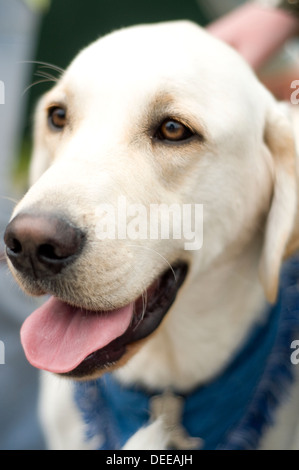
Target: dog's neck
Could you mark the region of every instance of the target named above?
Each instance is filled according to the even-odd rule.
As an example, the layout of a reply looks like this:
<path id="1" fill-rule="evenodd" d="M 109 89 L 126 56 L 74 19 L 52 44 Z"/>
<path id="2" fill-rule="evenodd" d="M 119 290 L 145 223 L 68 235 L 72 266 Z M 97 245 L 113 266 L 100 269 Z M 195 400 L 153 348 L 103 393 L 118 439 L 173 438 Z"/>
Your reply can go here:
<path id="1" fill-rule="evenodd" d="M 290 346 L 299 333 L 298 301 L 299 295 L 298 286 L 299 260 L 298 256 L 287 262 L 282 270 L 280 288 L 276 304 L 272 307 L 267 306 L 263 322 L 259 322 L 250 332 L 241 346 L 231 359 L 227 367 L 205 386 L 196 387 L 189 393 L 180 393 L 172 387 L 163 390 L 163 384 L 159 384 L 156 390 L 149 390 L 135 384 L 124 386 L 109 373 L 98 380 L 77 383 L 75 389 L 75 399 L 85 421 L 87 436 L 94 441 L 100 440 L 100 449 L 115 449 L 124 445 L 123 449 L 127 450 L 147 448 L 152 441 L 151 448 L 189 449 L 198 448 L 208 450 L 212 449 L 233 450 L 256 449 L 264 443 L 265 433 L 277 418 L 276 412 L 287 396 L 296 377 L 295 364 L 290 356 Z"/>
<path id="2" fill-rule="evenodd" d="M 252 326 L 262 315 L 265 310 L 266 301 L 258 276 L 258 269 L 260 249 L 259 243 L 255 243 L 250 249 L 246 249 L 243 253 L 232 258 L 229 263 L 227 259 L 214 265 L 209 270 L 191 277 L 184 287 L 184 295 L 179 295 L 177 301 L 160 328 L 130 361 L 126 366 L 116 372 L 116 376 L 124 383 L 140 383 L 150 388 L 165 387 L 172 387 L 182 391 L 186 391 L 213 378 L 228 362 L 246 337 Z"/>

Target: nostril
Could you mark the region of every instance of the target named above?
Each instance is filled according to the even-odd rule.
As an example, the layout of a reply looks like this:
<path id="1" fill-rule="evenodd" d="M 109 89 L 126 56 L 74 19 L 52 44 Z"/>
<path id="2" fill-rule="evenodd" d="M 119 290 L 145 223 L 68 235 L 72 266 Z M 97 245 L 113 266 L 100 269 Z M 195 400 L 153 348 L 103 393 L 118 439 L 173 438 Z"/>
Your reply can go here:
<path id="1" fill-rule="evenodd" d="M 82 251 L 85 241 L 85 233 L 66 218 L 48 214 L 38 214 L 34 215 L 25 213 L 17 215 L 10 223 L 5 230 L 4 240 L 6 244 L 6 251 L 8 257 L 16 269 L 24 273 L 38 277 L 53 275 L 58 273 L 67 266 L 71 264 Z"/>
<path id="2" fill-rule="evenodd" d="M 22 251 L 22 246 L 20 242 L 15 238 L 11 238 L 11 239 L 7 241 L 7 251 L 14 255 L 17 255 L 21 253 Z"/>
<path id="3" fill-rule="evenodd" d="M 63 257 L 63 253 L 59 253 L 58 248 L 50 244 L 43 244 L 38 247 L 37 252 L 37 257 L 44 260 L 49 261 L 59 261 L 69 257 L 68 255 Z"/>

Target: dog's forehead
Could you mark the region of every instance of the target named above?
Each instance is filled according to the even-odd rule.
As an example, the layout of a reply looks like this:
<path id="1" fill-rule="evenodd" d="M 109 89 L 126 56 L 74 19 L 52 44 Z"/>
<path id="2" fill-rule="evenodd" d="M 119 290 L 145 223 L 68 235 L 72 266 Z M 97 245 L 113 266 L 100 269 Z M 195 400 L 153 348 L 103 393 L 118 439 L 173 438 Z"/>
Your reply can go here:
<path id="1" fill-rule="evenodd" d="M 120 129 L 129 116 L 134 120 L 146 115 L 156 104 L 160 105 L 171 97 L 174 104 L 168 115 L 176 115 L 176 108 L 181 116 L 187 111 L 189 115 L 198 116 L 204 126 L 216 135 L 222 135 L 224 122 L 233 129 L 239 127 L 242 120 L 242 129 L 259 129 L 265 113 L 265 91 L 248 65 L 233 49 L 212 36 L 199 26 L 187 21 L 180 21 L 145 25 L 139 25 L 117 31 L 101 38 L 80 52 L 67 69 L 60 82 L 48 96 L 45 101 L 60 102 L 71 109 L 77 115 L 84 116 L 89 122 L 89 127 L 93 123 L 100 123 L 107 125 L 113 122 L 113 129 L 119 123 Z M 60 100 L 60 96 L 66 97 Z"/>
<path id="2" fill-rule="evenodd" d="M 150 67 L 155 67 L 155 63 L 159 62 L 159 67 L 164 63 L 168 66 L 173 60 L 177 65 L 181 64 L 190 53 L 190 49 L 196 48 L 195 41 L 198 41 L 198 36 L 201 36 L 202 41 L 209 38 L 203 29 L 190 22 L 170 22 L 146 25 L 139 25 L 118 30 L 99 39 L 84 49 L 75 59 L 72 65 L 79 65 L 79 61 L 89 62 L 90 56 L 94 59 L 92 65 L 98 65 L 95 59 L 97 57 L 99 61 L 105 61 L 99 65 L 103 67 L 123 66 L 129 62 L 129 64 L 136 63 L 136 66 L 148 63 Z"/>
<path id="3" fill-rule="evenodd" d="M 239 56 L 225 44 L 215 39 L 202 28 L 188 21 L 180 21 L 147 25 L 136 26 L 117 31 L 100 39 L 83 50 L 74 60 L 67 71 L 65 77 L 65 83 L 70 78 L 74 87 L 76 81 L 79 90 L 83 85 L 87 92 L 89 82 L 93 90 L 96 83 L 98 89 L 102 86 L 121 90 L 125 88 L 137 90 L 139 85 L 145 90 L 147 84 L 152 87 L 164 80 L 186 88 L 201 83 L 201 88 L 209 90 L 223 86 L 230 87 L 234 90 L 244 75 L 248 78 L 251 71 Z M 236 80 L 232 71 L 238 69 L 239 78 Z"/>

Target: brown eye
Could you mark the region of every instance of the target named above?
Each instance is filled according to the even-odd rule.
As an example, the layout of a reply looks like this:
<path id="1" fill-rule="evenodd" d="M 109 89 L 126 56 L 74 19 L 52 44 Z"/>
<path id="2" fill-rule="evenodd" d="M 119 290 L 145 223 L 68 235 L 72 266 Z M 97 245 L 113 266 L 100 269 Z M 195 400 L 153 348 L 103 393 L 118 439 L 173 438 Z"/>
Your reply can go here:
<path id="1" fill-rule="evenodd" d="M 66 125 L 66 110 L 62 107 L 56 106 L 54 106 L 48 109 L 48 122 L 50 127 L 54 130 L 59 131 L 63 130 Z"/>
<path id="2" fill-rule="evenodd" d="M 169 142 L 179 142 L 184 141 L 192 137 L 195 134 L 188 127 L 178 121 L 171 119 L 166 119 L 159 127 L 156 133 L 156 138 L 159 140 Z"/>

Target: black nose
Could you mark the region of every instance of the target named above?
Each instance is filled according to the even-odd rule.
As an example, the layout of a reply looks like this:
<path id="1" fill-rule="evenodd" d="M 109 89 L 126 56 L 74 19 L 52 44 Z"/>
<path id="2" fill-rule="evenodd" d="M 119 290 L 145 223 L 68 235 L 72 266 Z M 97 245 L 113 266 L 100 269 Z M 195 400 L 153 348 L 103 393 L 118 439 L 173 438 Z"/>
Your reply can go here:
<path id="1" fill-rule="evenodd" d="M 62 269 L 71 264 L 81 251 L 83 246 L 85 237 L 83 232 L 64 217 L 60 217 L 49 214 L 36 215 L 21 213 L 9 223 L 6 229 L 4 237 L 7 255 L 15 268 L 22 273 L 38 278 L 48 277 L 60 273 Z"/>

